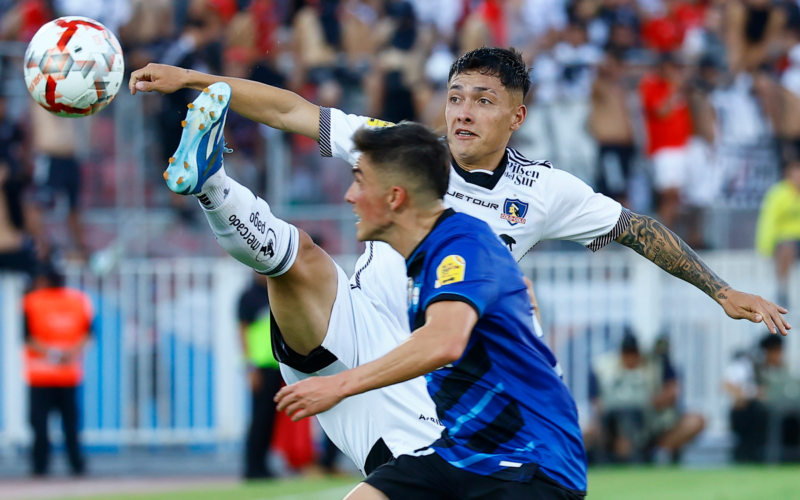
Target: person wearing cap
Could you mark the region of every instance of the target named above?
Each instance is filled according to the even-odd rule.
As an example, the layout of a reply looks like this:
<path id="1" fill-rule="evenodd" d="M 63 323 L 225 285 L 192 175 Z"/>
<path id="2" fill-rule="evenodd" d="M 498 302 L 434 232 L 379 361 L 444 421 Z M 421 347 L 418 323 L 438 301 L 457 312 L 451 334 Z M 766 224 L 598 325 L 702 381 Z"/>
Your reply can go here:
<path id="1" fill-rule="evenodd" d="M 643 356 L 639 348 L 638 340 L 630 330 L 626 329 L 619 352 L 611 352 L 596 358 L 590 375 L 589 394 L 599 421 L 594 432 L 599 435 L 598 449 L 601 460 L 608 454 L 613 461 L 642 461 L 648 458 L 663 462 L 676 457 L 680 449 L 694 438 L 705 427 L 702 416 L 690 414 L 680 415 L 676 408 L 678 389 L 676 374 L 668 358 L 661 353 L 651 358 Z"/>
<path id="2" fill-rule="evenodd" d="M 51 411 L 56 410 L 61 414 L 64 439 L 72 473 L 77 476 L 85 474 L 85 461 L 81 453 L 78 435 L 78 407 L 76 397 L 76 389 L 82 382 L 83 375 L 81 355 L 89 339 L 94 315 L 91 300 L 84 292 L 64 286 L 64 277 L 51 265 L 47 265 L 38 272 L 33 284 L 33 290 L 23 297 L 23 307 L 25 326 L 25 376 L 30 389 L 30 421 L 34 434 L 32 454 L 32 472 L 36 477 L 48 474 L 50 451 L 50 444 L 48 434 L 48 418 Z"/>

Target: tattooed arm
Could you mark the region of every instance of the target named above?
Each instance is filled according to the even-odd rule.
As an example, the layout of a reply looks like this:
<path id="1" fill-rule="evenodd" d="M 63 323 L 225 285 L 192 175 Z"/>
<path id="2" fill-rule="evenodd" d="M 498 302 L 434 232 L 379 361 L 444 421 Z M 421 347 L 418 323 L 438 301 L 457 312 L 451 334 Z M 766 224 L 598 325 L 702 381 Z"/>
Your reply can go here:
<path id="1" fill-rule="evenodd" d="M 615 241 L 632 249 L 657 265 L 668 273 L 697 287 L 721 305 L 729 317 L 736 319 L 747 319 L 756 323 L 765 321 L 772 334 L 779 331 L 786 336 L 786 330 L 791 328 L 782 315 L 787 313 L 786 309 L 778 306 L 758 296 L 737 291 L 716 275 L 687 244 L 665 226 L 650 217 L 631 213 L 631 221 L 628 227 Z"/>

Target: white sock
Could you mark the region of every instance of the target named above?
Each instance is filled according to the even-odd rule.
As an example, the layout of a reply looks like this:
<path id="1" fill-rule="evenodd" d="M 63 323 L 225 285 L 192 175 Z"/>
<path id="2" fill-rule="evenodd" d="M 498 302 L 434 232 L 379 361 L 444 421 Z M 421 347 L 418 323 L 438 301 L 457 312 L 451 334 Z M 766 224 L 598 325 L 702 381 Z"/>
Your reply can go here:
<path id="1" fill-rule="evenodd" d="M 299 236 L 298 229 L 273 215 L 267 202 L 255 196 L 250 190 L 226 176 L 222 168 L 207 180 L 201 193 L 197 195 L 206 216 L 218 242 L 231 256 L 260 273 L 272 277 L 280 276 L 289 270 L 297 257 Z"/>

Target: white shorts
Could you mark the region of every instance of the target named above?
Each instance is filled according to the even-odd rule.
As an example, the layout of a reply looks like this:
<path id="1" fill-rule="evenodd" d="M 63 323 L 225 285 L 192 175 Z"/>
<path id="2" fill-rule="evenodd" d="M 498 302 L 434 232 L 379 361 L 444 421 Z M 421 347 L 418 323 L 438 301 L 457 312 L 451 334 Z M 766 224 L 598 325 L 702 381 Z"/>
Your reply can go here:
<path id="1" fill-rule="evenodd" d="M 332 375 L 377 359 L 395 348 L 410 335 L 405 307 L 405 263 L 402 257 L 387 245 L 379 243 L 370 243 L 367 252 L 358 261 L 356 274 L 348 281 L 346 274 L 337 264 L 338 288 L 326 336 L 320 347 L 307 356 L 281 353 L 286 346 L 276 349 L 285 381 L 289 384 L 316 375 Z M 349 398 L 330 410 L 317 416 L 322 428 L 337 447 L 353 461 L 365 475 L 367 458 L 381 438 L 394 457 L 425 447 L 440 437 L 443 428 L 438 420 L 434 403 L 428 394 L 424 378 L 420 378 Z M 284 344 L 278 335 L 276 341 Z"/>
<path id="2" fill-rule="evenodd" d="M 689 164 L 689 151 L 687 146 L 673 147 L 659 149 L 653 156 L 652 160 L 654 175 L 654 185 L 657 191 L 662 191 L 675 188 L 679 189 L 683 189 L 687 184 L 690 165 Z"/>

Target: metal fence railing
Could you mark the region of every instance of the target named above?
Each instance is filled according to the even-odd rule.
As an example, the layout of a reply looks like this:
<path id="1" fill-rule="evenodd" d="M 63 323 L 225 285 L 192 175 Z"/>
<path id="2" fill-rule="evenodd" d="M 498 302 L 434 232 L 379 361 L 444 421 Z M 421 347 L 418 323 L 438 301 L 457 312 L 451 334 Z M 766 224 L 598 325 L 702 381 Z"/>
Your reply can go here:
<path id="1" fill-rule="evenodd" d="M 97 276 L 84 269 L 70 269 L 69 284 L 89 292 L 96 310 L 95 337 L 85 355 L 85 381 L 81 391 L 85 442 L 106 445 L 234 442 L 241 438 L 246 420 L 246 390 L 235 316 L 237 299 L 253 274 L 231 259 L 127 260 L 107 275 Z M 721 375 L 735 350 L 753 346 L 766 331 L 764 326 L 730 320 L 713 301 L 686 283 L 674 279 L 632 252 L 606 250 L 596 255 L 578 252 L 529 254 L 521 266 L 533 279 L 541 307 L 547 341 L 558 357 L 584 419 L 588 413 L 588 371 L 593 357 L 617 347 L 626 324 L 636 330 L 645 349 L 661 332 L 670 335 L 672 356 L 682 384 L 682 406 L 705 415 L 708 434 L 726 434 L 728 403 L 721 390 Z M 22 331 L 19 304 L 23 289 L 21 279 L 0 276 L 0 387 L 0 453 L 28 442 L 26 391 L 21 376 Z M 772 298 L 774 289 L 772 264 L 749 252 L 716 252 L 703 255 L 710 266 L 737 288 Z M 800 368 L 800 340 L 790 335 L 787 342 L 787 360 L 795 372 Z M 800 280 L 794 280 L 790 296 L 793 304 L 800 305 Z M 340 260 L 347 269 L 352 269 L 352 258 Z M 789 319 L 800 325 L 800 318 L 795 312 Z"/>

